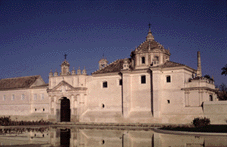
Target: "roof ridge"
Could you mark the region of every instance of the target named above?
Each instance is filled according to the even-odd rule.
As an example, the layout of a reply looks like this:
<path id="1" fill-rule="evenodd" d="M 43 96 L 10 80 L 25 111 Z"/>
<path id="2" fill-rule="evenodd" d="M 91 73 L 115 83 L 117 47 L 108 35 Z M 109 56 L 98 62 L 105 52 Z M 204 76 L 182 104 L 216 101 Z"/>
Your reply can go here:
<path id="1" fill-rule="evenodd" d="M 29 76 L 17 77 L 8 78 L 0 79 L 0 80 L 9 79 L 24 78 L 27 77 L 32 77 L 41 76 L 39 75 L 32 75 L 34 76 Z"/>
<path id="2" fill-rule="evenodd" d="M 178 64 L 184 65 L 186 64 L 179 63 L 172 61 L 168 61 L 166 62 L 170 62 Z"/>
<path id="3" fill-rule="evenodd" d="M 93 74 L 106 68 L 110 66 L 120 60 L 125 60 L 123 59 L 118 59 L 114 61 L 109 64 L 105 67 L 101 69 L 99 69 L 93 72 L 92 74 Z"/>

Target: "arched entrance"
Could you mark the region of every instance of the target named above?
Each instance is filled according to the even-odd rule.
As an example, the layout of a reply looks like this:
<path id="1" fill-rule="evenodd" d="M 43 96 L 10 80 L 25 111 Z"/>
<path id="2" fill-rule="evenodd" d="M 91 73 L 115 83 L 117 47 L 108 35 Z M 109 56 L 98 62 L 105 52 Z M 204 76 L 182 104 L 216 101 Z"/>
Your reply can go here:
<path id="1" fill-rule="evenodd" d="M 70 111 L 71 113 L 70 108 L 70 100 L 65 97 L 61 100 L 60 118 L 60 121 L 63 122 L 70 122 L 70 115 L 71 117 Z"/>

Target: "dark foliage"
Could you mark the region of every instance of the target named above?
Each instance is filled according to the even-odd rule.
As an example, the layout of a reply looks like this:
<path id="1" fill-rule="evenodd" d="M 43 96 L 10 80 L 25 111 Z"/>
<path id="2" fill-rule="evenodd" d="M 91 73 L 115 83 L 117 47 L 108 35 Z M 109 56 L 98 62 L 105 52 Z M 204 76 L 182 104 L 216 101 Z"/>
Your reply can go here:
<path id="1" fill-rule="evenodd" d="M 219 133 L 227 133 L 227 125 L 209 125 L 207 126 L 200 127 L 186 126 L 166 126 L 161 128 L 161 129 L 166 130 L 179 131 L 194 132 L 204 132 Z"/>
<path id="2" fill-rule="evenodd" d="M 29 125 L 50 125 L 51 123 L 52 122 L 47 122 L 41 119 L 42 120 L 36 121 L 13 121 L 9 118 L 11 117 L 0 117 L 0 125 L 3 126 L 14 126 Z"/>
<path id="3" fill-rule="evenodd" d="M 226 77 L 227 73 L 227 64 L 220 70 L 222 70 L 221 75 L 225 75 Z"/>
<path id="4" fill-rule="evenodd" d="M 192 122 L 195 127 L 202 127 L 206 126 L 210 124 L 210 119 L 205 117 L 203 118 L 194 118 L 193 122 Z"/>
<path id="5" fill-rule="evenodd" d="M 223 82 L 219 87 L 219 91 L 217 93 L 218 99 L 221 100 L 227 100 L 227 87 Z"/>
<path id="6" fill-rule="evenodd" d="M 209 76 L 211 75 L 204 75 L 204 77 L 210 80 L 214 81 L 212 77 Z"/>

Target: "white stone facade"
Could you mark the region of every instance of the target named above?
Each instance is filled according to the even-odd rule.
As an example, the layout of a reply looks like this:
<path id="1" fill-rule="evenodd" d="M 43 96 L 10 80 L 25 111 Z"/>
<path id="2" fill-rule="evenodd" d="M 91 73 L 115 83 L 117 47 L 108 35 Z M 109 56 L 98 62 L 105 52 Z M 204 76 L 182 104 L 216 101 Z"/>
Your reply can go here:
<path id="1" fill-rule="evenodd" d="M 40 76 L 31 85 L 19 87 L 0 87 L 0 115 L 9 116 L 16 119 L 37 120 L 41 118 L 45 120 L 56 121 L 54 122 L 66 121 L 64 117 L 69 116 L 69 121 L 76 122 L 85 122 L 138 123 L 190 123 L 196 117 L 205 116 L 209 116 L 214 123 L 222 122 L 224 120 L 216 121 L 214 116 L 218 111 L 215 113 L 210 113 L 209 109 L 219 108 L 211 106 L 217 105 L 217 98 L 216 91 L 213 80 L 201 77 L 201 64 L 200 53 L 198 57 L 198 71 L 185 65 L 170 61 L 170 52 L 155 40 L 150 30 L 149 31 L 146 40 L 137 48 L 131 52 L 131 58 L 117 60 L 109 64 L 107 60 L 103 58 L 99 63 L 100 69 L 87 76 L 85 69 L 72 70 L 70 73 L 69 63 L 65 60 L 61 66 L 61 73 L 56 72 L 50 72 L 48 85 L 44 83 Z M 63 99 L 68 99 L 69 103 L 63 103 Z M 1 85 L 5 82 L 0 82 Z M 1 79 L 6 81 L 8 79 Z"/>

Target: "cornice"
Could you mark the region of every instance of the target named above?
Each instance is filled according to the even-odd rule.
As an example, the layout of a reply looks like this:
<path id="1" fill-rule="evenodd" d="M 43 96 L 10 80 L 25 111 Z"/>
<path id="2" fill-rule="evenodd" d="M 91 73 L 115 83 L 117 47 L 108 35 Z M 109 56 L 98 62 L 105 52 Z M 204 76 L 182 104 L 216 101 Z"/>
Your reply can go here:
<path id="1" fill-rule="evenodd" d="M 206 87 L 189 87 L 185 88 L 181 88 L 181 90 L 187 91 L 194 90 L 205 90 L 210 91 L 217 92 L 218 90 Z"/>

